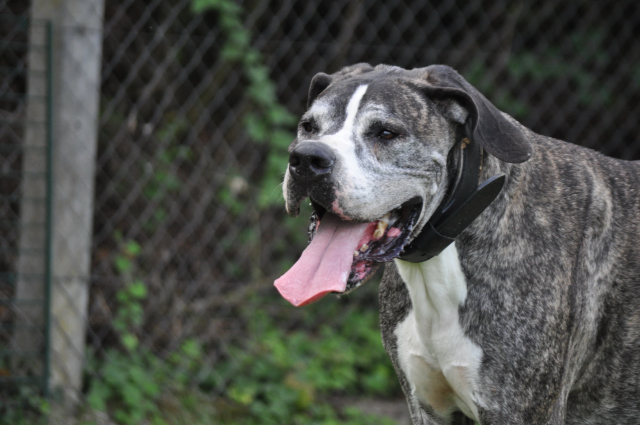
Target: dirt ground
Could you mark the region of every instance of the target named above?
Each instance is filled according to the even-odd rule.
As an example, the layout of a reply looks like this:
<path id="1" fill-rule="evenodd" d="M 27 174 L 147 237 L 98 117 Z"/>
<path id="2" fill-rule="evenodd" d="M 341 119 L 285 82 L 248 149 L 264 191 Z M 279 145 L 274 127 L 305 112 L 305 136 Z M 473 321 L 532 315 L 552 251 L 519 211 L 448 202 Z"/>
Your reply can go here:
<path id="1" fill-rule="evenodd" d="M 377 416 L 386 416 L 396 421 L 400 425 L 411 425 L 411 422 L 406 401 L 404 398 L 395 400 L 383 399 L 357 399 L 344 399 L 339 401 L 339 405 L 355 407 L 366 413 Z"/>

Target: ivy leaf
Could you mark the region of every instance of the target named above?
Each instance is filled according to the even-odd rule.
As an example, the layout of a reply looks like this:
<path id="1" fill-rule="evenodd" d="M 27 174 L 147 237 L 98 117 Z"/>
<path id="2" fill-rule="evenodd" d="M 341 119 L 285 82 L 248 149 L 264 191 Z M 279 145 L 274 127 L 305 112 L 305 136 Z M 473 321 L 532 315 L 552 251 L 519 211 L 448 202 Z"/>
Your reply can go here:
<path id="1" fill-rule="evenodd" d="M 252 141 L 259 142 L 259 143 L 264 142 L 268 139 L 269 132 L 269 128 L 267 123 L 257 115 L 253 113 L 249 113 L 244 119 L 245 127 L 248 134 Z"/>
<path id="2" fill-rule="evenodd" d="M 112 392 L 109 386 L 103 381 L 96 379 L 92 381 L 89 393 L 87 396 L 87 401 L 92 408 L 99 411 L 106 411 L 106 402 L 111 396 Z"/>
<path id="3" fill-rule="evenodd" d="M 127 254 L 133 257 L 134 257 L 140 254 L 141 250 L 141 245 L 135 241 L 131 240 L 133 241 L 129 241 L 126 245 L 126 249 L 125 250 Z"/>
<path id="4" fill-rule="evenodd" d="M 129 294 L 133 297 L 139 299 L 144 299 L 147 295 L 148 291 L 146 286 L 142 280 L 137 280 L 131 284 L 128 289 Z"/>
<path id="5" fill-rule="evenodd" d="M 117 270 L 119 274 L 125 274 L 131 271 L 133 267 L 133 265 L 132 261 L 128 258 L 124 256 L 120 255 L 118 255 L 115 259 L 114 261 L 116 269 Z"/>
<path id="6" fill-rule="evenodd" d="M 121 341 L 125 348 L 130 351 L 134 351 L 138 346 L 139 341 L 137 337 L 134 334 L 128 333 L 121 337 Z"/>
<path id="7" fill-rule="evenodd" d="M 262 106 L 267 107 L 271 107 L 275 102 L 276 104 L 275 86 L 272 82 L 261 84 L 251 84 L 247 90 L 250 97 L 255 101 Z"/>
<path id="8" fill-rule="evenodd" d="M 296 117 L 292 114 L 284 107 L 280 105 L 275 105 L 267 111 L 268 116 L 270 121 L 273 125 L 294 125 L 297 121 Z"/>

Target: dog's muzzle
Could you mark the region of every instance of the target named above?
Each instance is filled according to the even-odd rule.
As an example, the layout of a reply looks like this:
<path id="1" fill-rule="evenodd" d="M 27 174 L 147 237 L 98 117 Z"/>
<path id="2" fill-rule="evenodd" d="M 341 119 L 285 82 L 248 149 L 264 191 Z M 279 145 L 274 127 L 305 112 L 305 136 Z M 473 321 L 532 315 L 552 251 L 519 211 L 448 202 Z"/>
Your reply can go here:
<path id="1" fill-rule="evenodd" d="M 335 185 L 333 173 L 336 162 L 336 155 L 332 149 L 324 143 L 314 142 L 302 142 L 291 153 L 289 159 L 289 172 L 291 179 L 288 189 L 289 202 L 293 205 L 297 205 L 303 199 L 308 197 L 326 209 L 330 208 L 335 199 Z"/>

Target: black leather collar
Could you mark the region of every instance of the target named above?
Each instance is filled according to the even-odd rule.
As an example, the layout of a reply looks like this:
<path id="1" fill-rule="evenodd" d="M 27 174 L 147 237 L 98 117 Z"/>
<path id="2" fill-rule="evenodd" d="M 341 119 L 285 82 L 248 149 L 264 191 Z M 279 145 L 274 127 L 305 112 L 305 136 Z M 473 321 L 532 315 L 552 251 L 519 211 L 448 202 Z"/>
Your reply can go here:
<path id="1" fill-rule="evenodd" d="M 419 234 L 406 246 L 399 258 L 405 261 L 417 263 L 426 261 L 439 254 L 490 205 L 500 193 L 505 182 L 505 175 L 501 173 L 490 178 L 477 186 L 482 164 L 482 148 L 472 138 L 471 123 L 467 121 L 467 138 L 463 139 L 459 148 L 459 162 L 455 181 L 443 200 Z"/>

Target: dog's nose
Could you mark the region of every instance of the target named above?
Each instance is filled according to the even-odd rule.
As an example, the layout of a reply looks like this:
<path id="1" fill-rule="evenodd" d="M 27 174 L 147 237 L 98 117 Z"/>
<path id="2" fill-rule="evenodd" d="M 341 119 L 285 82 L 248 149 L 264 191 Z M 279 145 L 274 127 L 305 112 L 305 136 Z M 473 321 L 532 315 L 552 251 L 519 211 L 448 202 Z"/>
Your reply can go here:
<path id="1" fill-rule="evenodd" d="M 298 145 L 290 155 L 289 162 L 289 167 L 290 171 L 294 177 L 299 177 L 309 179 L 318 177 L 330 173 L 333 168 L 336 158 L 334 152 L 326 145 L 321 143 L 307 142 Z"/>

